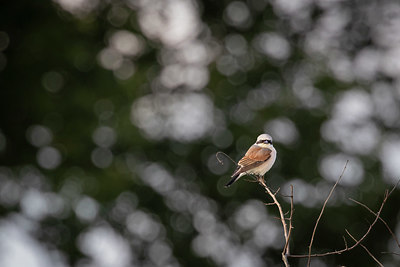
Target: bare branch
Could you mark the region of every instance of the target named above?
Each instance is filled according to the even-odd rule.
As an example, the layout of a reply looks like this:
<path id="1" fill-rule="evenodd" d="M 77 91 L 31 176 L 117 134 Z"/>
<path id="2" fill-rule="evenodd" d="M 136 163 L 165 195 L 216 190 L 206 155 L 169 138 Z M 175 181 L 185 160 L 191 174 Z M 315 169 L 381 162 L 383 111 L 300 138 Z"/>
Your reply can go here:
<path id="1" fill-rule="evenodd" d="M 280 190 L 280 188 L 279 188 L 272 194 L 277 195 Z"/>
<path id="2" fill-rule="evenodd" d="M 389 195 L 392 194 L 392 193 L 397 187 L 400 183 L 400 178 L 395 185 L 393 187 L 389 193 Z"/>
<path id="3" fill-rule="evenodd" d="M 263 187 L 273 200 L 273 204 L 277 205 L 280 214 L 280 218 L 279 218 L 283 226 L 283 229 L 285 238 L 285 242 L 288 244 L 289 240 L 289 236 L 287 230 L 287 228 L 284 215 L 280 204 L 276 198 L 276 194 L 279 192 L 280 188 L 275 192 L 270 191 L 272 190 L 266 185 L 263 175 L 262 177 L 257 177 L 256 175 L 256 181 Z M 287 255 L 290 254 L 289 251 L 289 245 L 285 245 L 285 247 L 283 251 L 282 252 L 282 259 L 286 267 L 290 266 L 288 262 Z M 224 156 L 230 160 L 237 166 L 237 163 L 230 157 L 225 153 L 220 151 L 216 153 L 216 157 L 218 161 L 221 165 L 223 165 L 223 161 L 219 158 L 220 154 L 224 155 Z M 272 205 L 272 203 L 266 203 L 266 205 Z"/>
<path id="4" fill-rule="evenodd" d="M 284 215 L 287 216 L 285 215 L 289 214 L 290 211 L 287 211 Z M 288 218 L 285 220 L 289 220 L 289 218 Z"/>
<path id="5" fill-rule="evenodd" d="M 342 236 L 344 241 L 345 246 L 346 250 L 348 247 L 347 242 L 344 236 Z"/>
<path id="6" fill-rule="evenodd" d="M 311 262 L 311 251 L 314 238 L 318 224 L 320 220 L 325 209 L 326 205 L 330 198 L 337 185 L 340 181 L 342 178 L 348 164 L 349 160 L 347 160 L 341 174 L 329 193 L 324 203 L 319 216 L 315 224 L 311 238 L 309 246 L 308 254 L 308 258 L 307 267 L 309 267 Z"/>
<path id="7" fill-rule="evenodd" d="M 383 208 L 388 198 L 398 185 L 400 180 L 397 183 L 390 191 L 386 190 L 385 193 L 384 198 L 379 209 L 376 213 L 369 208 L 364 204 L 353 199 L 350 200 L 362 206 L 376 217 L 365 233 L 359 240 L 355 239 L 346 229 L 346 233 L 356 242 L 351 246 L 349 248 L 345 237 L 343 236 L 345 247 L 344 249 L 321 253 L 311 254 L 312 246 L 318 225 L 326 206 L 336 187 L 341 180 L 347 167 L 349 161 L 347 160 L 340 176 L 330 191 L 322 207 L 320 214 L 316 221 L 312 234 L 309 246 L 308 254 L 300 255 L 290 255 L 289 243 L 293 227 L 293 215 L 294 211 L 293 196 L 293 187 L 291 184 L 291 195 L 286 197 L 290 197 L 291 201 L 290 215 L 289 219 L 284 216 L 290 212 L 284 214 L 281 206 L 276 197 L 281 188 L 279 188 L 274 192 L 269 188 L 265 182 L 264 177 L 252 176 L 256 178 L 256 180 L 265 190 L 274 202 L 264 204 L 268 206 L 271 205 L 277 205 L 280 216 L 276 218 L 281 221 L 285 240 L 285 245 L 281 254 L 282 255 L 282 259 L 286 267 L 289 267 L 288 257 L 297 258 L 308 258 L 307 266 L 310 267 L 311 257 L 320 257 L 332 255 L 337 255 L 351 250 L 359 245 L 364 248 L 371 257 L 381 266 L 383 266 L 361 242 L 367 237 L 378 220 L 381 220 L 395 240 L 398 246 L 400 247 L 400 243 L 399 241 L 387 224 L 380 216 Z M 223 165 L 223 161 L 218 157 L 222 154 L 236 165 L 238 164 L 233 159 L 223 152 L 217 152 L 216 157 L 219 163 Z M 385 252 L 381 253 L 387 253 L 400 256 L 400 253 Z M 289 223 L 289 228 L 286 223 L 286 219 Z"/>
<path id="8" fill-rule="evenodd" d="M 391 229 L 390 228 L 386 222 L 383 218 L 379 217 L 380 220 L 385 226 L 394 239 L 397 244 L 397 245 L 400 249 L 400 244 L 398 239 Z M 362 203 L 358 201 L 351 198 L 348 199 L 363 207 L 367 209 L 368 211 L 376 216 L 376 213 L 372 211 L 369 207 Z"/>
<path id="9" fill-rule="evenodd" d="M 367 248 L 367 247 L 360 243 L 360 246 L 364 248 L 365 251 L 366 249 L 366 251 L 374 260 L 379 266 L 384 267 L 383 264 L 379 262 Z M 347 229 L 345 229 L 346 233 L 356 242 L 358 242 L 356 238 L 353 237 Z"/>
<path id="10" fill-rule="evenodd" d="M 293 185 L 290 185 L 291 189 L 291 193 L 290 198 L 291 206 L 290 211 L 289 224 L 288 237 L 285 244 L 283 251 L 284 254 L 289 254 L 289 244 L 290 238 L 292 231 L 293 227 L 292 224 L 292 220 L 294 211 L 293 196 L 294 196 L 293 189 Z"/>
<path id="11" fill-rule="evenodd" d="M 258 181 L 259 183 L 265 190 L 273 200 L 273 201 L 278 208 L 280 216 L 280 220 L 282 224 L 283 228 L 284 236 L 285 240 L 285 244 L 289 242 L 289 234 L 288 234 L 286 222 L 282 208 L 276 197 L 276 193 L 280 190 L 278 189 L 274 194 L 271 190 L 266 184 L 264 178 L 265 177 L 258 177 Z M 289 249 L 289 245 L 285 246 L 285 247 L 282 252 L 282 259 L 286 267 L 290 266 L 289 265 L 287 257 L 290 254 Z"/>
<path id="12" fill-rule="evenodd" d="M 300 255 L 288 255 L 288 257 L 298 258 L 321 257 L 331 255 L 335 255 L 343 253 L 351 250 L 358 246 L 368 235 L 373 227 L 375 225 L 379 218 L 382 210 L 388 198 L 393 191 L 393 188 L 389 193 L 387 189 L 385 192 L 384 198 L 379 209 L 376 213 L 375 219 L 374 220 L 367 230 L 365 234 L 354 244 L 351 247 L 347 247 L 347 244 L 345 248 L 340 250 L 323 253 L 316 254 Z"/>

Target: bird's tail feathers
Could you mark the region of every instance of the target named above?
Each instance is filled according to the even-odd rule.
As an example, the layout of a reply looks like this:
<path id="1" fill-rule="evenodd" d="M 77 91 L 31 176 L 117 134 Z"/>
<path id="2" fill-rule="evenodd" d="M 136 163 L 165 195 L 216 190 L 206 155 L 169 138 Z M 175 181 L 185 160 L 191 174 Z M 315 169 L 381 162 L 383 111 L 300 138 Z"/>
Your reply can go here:
<path id="1" fill-rule="evenodd" d="M 232 174 L 232 179 L 224 186 L 227 187 L 231 186 L 234 182 L 238 180 L 239 177 L 240 179 L 240 174 L 242 173 L 236 172 L 236 174 L 235 172 L 233 176 Z"/>

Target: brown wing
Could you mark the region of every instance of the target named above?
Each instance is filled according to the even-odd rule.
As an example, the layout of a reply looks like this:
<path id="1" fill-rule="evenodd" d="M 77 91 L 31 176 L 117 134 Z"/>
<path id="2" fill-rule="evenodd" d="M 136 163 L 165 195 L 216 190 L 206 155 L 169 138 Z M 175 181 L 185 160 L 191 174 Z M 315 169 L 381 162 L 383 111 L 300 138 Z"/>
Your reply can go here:
<path id="1" fill-rule="evenodd" d="M 240 167 L 239 172 L 245 172 L 253 168 L 257 167 L 270 158 L 272 150 L 271 150 L 267 148 L 263 148 L 255 145 L 252 145 L 246 153 L 244 157 L 237 163 Z"/>

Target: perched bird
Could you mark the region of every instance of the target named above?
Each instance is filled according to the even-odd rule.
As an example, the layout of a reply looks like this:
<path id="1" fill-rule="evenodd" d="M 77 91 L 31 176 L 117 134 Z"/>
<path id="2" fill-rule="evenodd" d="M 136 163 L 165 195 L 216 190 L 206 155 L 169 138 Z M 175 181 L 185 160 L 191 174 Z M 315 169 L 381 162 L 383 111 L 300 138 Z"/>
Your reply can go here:
<path id="1" fill-rule="evenodd" d="M 252 174 L 258 176 L 262 176 L 271 169 L 276 159 L 276 155 L 277 153 L 272 143 L 272 137 L 267 134 L 262 134 L 257 137 L 257 141 L 250 147 L 243 158 L 238 162 L 238 166 L 234 173 L 233 172 L 232 179 L 224 186 L 228 187 L 231 185 L 241 177 L 247 174 Z"/>

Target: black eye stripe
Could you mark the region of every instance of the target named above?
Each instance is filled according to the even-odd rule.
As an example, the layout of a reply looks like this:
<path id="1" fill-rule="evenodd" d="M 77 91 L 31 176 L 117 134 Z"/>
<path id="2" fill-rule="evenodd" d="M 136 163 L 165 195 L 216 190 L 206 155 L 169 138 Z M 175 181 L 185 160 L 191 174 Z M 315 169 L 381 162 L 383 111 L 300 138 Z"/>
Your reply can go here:
<path id="1" fill-rule="evenodd" d="M 257 144 L 266 142 L 272 144 L 272 141 L 270 140 L 259 140 L 255 143 Z"/>

